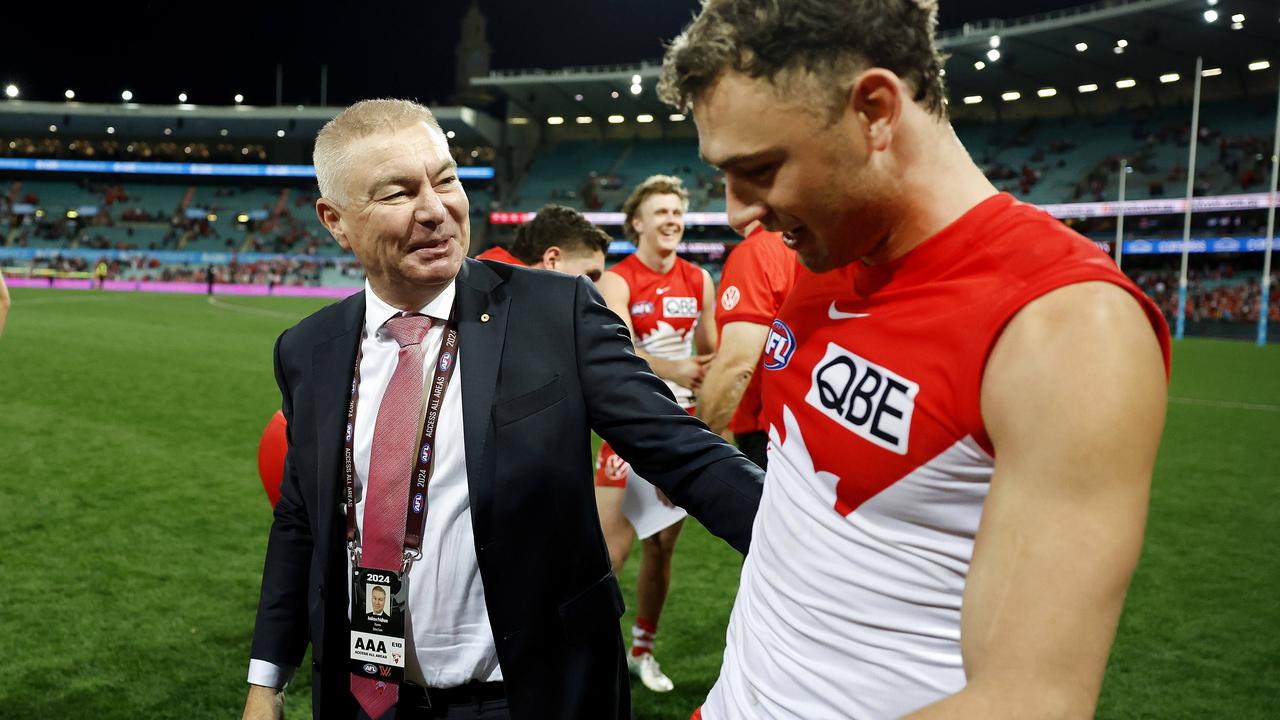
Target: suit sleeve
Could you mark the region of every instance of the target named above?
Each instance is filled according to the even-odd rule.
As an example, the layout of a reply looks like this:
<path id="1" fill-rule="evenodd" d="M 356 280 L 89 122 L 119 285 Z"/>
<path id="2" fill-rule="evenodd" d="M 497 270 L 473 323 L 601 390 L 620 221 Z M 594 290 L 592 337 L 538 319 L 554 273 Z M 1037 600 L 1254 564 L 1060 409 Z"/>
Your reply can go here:
<path id="1" fill-rule="evenodd" d="M 282 349 L 285 339 L 284 334 L 277 341 L 275 349 L 275 374 L 282 396 L 282 411 L 288 425 L 286 432 L 288 443 L 280 498 L 276 506 L 269 538 L 250 658 L 293 669 L 301 663 L 308 641 L 308 614 L 307 589 L 312 551 L 311 525 L 304 505 L 294 460 L 296 450 L 293 441 L 293 401 Z"/>
<path id="2" fill-rule="evenodd" d="M 636 354 L 624 323 L 608 308 L 589 280 L 577 279 L 575 340 L 581 380 L 591 427 L 644 478 L 661 489 L 677 504 L 740 552 L 747 553 L 764 477 L 759 468 L 677 404 L 667 387 Z"/>

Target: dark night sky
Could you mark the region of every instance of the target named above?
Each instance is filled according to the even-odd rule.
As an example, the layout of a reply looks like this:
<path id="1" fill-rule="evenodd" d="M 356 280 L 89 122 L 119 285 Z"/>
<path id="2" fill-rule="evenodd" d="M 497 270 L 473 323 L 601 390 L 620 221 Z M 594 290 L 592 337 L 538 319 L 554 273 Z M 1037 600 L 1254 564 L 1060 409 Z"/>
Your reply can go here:
<path id="1" fill-rule="evenodd" d="M 454 48 L 469 0 L 440 0 L 289 3 L 195 2 L 124 2 L 87 9 L 39 12 L 39 0 L 4 10 L 0 58 L 0 84 L 17 83 L 24 99 L 60 101 L 66 88 L 73 88 L 82 102 L 113 102 L 126 87 L 135 94 L 135 102 L 169 104 L 184 90 L 194 103 L 229 104 L 234 93 L 245 93 L 249 105 L 274 103 L 276 65 L 283 64 L 285 104 L 319 104 L 320 65 L 329 67 L 328 103 L 334 105 L 374 96 L 412 97 L 428 102 L 445 101 L 454 85 Z M 487 21 L 494 68 L 556 68 L 572 65 L 630 63 L 661 57 L 663 41 L 678 33 L 701 3 L 695 0 L 479 0 Z M 942 0 L 941 26 L 948 29 L 970 20 L 1008 15 L 1014 4 L 1004 0 Z M 1018 15 L 1081 4 L 1080 0 L 1023 0 L 1016 4 Z"/>

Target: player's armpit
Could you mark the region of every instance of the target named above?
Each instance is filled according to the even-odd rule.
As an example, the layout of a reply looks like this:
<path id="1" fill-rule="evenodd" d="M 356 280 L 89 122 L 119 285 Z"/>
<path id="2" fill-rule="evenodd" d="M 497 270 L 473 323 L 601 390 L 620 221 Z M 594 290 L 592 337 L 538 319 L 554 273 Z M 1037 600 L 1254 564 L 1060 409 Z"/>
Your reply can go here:
<path id="1" fill-rule="evenodd" d="M 1125 593 L 1141 550 L 1152 470 L 1164 420 L 1167 384 L 1161 352 L 1148 318 L 1128 292 L 1107 283 L 1083 283 L 1056 290 L 1026 306 L 1009 324 L 993 350 L 983 376 L 981 402 L 983 418 L 996 454 L 996 467 L 977 537 L 963 601 L 961 639 L 968 686 L 961 692 L 910 716 L 914 718 L 1092 718 Z"/>

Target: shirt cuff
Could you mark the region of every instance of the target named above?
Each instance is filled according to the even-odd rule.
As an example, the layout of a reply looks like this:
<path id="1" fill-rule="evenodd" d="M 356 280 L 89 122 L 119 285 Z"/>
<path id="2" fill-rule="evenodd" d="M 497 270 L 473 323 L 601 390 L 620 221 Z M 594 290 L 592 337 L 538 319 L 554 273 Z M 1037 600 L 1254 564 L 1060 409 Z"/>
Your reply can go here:
<path id="1" fill-rule="evenodd" d="M 267 661 L 256 659 L 251 659 L 249 664 L 248 681 L 251 684 L 280 689 L 284 688 L 291 680 L 297 668 L 276 665 Z"/>

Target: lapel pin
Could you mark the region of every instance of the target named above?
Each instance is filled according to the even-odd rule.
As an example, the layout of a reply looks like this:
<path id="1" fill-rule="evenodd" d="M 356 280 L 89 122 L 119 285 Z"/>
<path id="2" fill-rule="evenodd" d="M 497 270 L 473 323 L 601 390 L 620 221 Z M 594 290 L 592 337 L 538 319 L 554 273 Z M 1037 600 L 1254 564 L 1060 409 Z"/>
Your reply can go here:
<path id="1" fill-rule="evenodd" d="M 487 313 L 483 313 L 480 317 L 480 321 L 483 323 L 487 323 L 490 319 L 490 315 Z"/>

